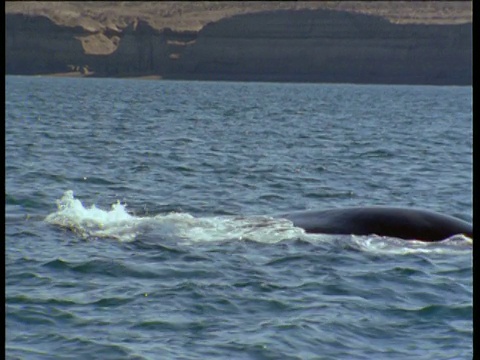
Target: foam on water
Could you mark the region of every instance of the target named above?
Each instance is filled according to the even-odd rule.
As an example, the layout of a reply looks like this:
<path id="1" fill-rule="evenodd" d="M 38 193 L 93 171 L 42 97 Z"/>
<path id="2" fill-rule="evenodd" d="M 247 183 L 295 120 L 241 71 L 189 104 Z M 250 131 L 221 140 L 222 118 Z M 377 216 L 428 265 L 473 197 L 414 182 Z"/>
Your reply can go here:
<path id="1" fill-rule="evenodd" d="M 110 211 L 99 209 L 94 205 L 87 208 L 79 200 L 74 197 L 73 191 L 69 190 L 65 192 L 61 199 L 57 201 L 58 211 L 49 215 L 45 219 L 48 223 L 68 229 L 78 234 L 84 239 L 93 238 L 112 238 L 122 241 L 132 241 L 147 228 L 156 227 L 163 229 L 169 234 L 173 231 L 173 235 L 187 243 L 206 242 L 232 240 L 248 240 L 267 243 L 273 243 L 288 239 L 297 238 L 306 236 L 303 229 L 294 227 L 290 221 L 282 219 L 276 219 L 266 216 L 235 217 L 231 216 L 225 216 L 197 218 L 187 213 L 177 213 L 161 214 L 151 217 L 138 217 L 128 213 L 125 205 L 119 203 L 113 204 Z"/>
<path id="2" fill-rule="evenodd" d="M 363 251 L 386 254 L 393 254 L 404 255 L 414 253 L 456 253 L 471 252 L 471 248 L 473 243 L 472 239 L 459 234 L 438 242 L 429 242 L 413 240 L 406 241 L 402 239 L 380 236 L 375 235 L 367 236 L 361 236 L 351 235 L 351 245 L 355 248 Z"/>
<path id="3" fill-rule="evenodd" d="M 198 218 L 186 213 L 171 213 L 152 216 L 140 217 L 129 214 L 126 209 L 126 205 L 118 203 L 112 205 L 111 210 L 102 210 L 93 205 L 87 208 L 73 195 L 73 191 L 68 190 L 57 203 L 58 211 L 49 215 L 45 219 L 48 223 L 68 229 L 85 239 L 94 238 L 112 238 L 121 241 L 134 241 L 136 237 L 152 228 L 159 229 L 161 233 L 172 235 L 183 243 L 188 244 L 207 242 L 230 241 L 234 240 L 238 241 L 247 240 L 264 243 L 275 243 L 290 239 L 298 239 L 314 243 L 327 241 L 332 242 L 340 239 L 348 242 L 348 246 L 360 250 L 369 252 L 395 254 L 426 253 L 442 253 L 454 251 L 471 251 L 472 240 L 461 235 L 455 236 L 440 242 L 407 241 L 400 239 L 373 235 L 369 236 L 340 236 L 321 234 L 308 234 L 302 229 L 294 226 L 289 220 L 273 218 L 268 216 L 218 216 Z"/>

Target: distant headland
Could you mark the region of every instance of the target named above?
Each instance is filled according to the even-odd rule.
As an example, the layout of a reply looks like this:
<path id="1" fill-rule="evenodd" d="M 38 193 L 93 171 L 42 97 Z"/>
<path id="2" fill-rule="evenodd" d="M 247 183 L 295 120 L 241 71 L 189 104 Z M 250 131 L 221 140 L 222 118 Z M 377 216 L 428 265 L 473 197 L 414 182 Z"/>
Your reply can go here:
<path id="1" fill-rule="evenodd" d="M 170 79 L 352 83 L 397 84 L 472 85 L 472 1 L 430 2 L 349 1 L 283 2 L 268 1 L 248 2 L 55 2 L 32 1 L 28 2 L 6 2 L 6 74 L 99 77 L 143 77 Z"/>

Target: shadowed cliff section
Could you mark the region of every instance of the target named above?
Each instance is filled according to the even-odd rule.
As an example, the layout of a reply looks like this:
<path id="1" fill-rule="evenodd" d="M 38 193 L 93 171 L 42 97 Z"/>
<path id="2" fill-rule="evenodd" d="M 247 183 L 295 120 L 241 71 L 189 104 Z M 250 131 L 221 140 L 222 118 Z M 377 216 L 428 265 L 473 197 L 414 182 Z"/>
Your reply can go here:
<path id="1" fill-rule="evenodd" d="M 173 78 L 284 81 L 419 84 L 472 84 L 472 45 L 471 24 L 445 25 L 394 24 L 380 17 L 346 12 L 322 10 L 268 12 L 237 16 L 207 25 L 199 34 L 197 42 L 185 50 L 178 64 L 178 72 L 169 75 Z"/>
<path id="2" fill-rule="evenodd" d="M 268 11 L 237 15 L 209 23 L 200 30 L 173 30 L 169 28 L 155 28 L 145 20 L 135 19 L 123 28 L 116 26 L 105 26 L 100 29 L 84 26 L 71 27 L 59 24 L 44 16 L 32 16 L 24 14 L 6 14 L 6 74 L 32 74 L 75 73 L 85 76 L 156 76 L 173 79 L 327 82 L 461 85 L 470 85 L 472 81 L 472 34 L 471 23 L 457 24 L 395 24 L 382 17 L 343 11 L 314 10 L 286 10 Z"/>
<path id="3" fill-rule="evenodd" d="M 18 14 L 8 14 L 6 17 L 6 74 L 23 74 L 27 75 L 40 74 L 45 74 L 57 72 L 67 72 L 67 64 L 71 63 L 73 58 L 78 63 L 86 64 L 89 61 L 78 37 L 86 33 L 82 27 L 68 27 L 58 26 L 45 16 L 29 16 Z"/>

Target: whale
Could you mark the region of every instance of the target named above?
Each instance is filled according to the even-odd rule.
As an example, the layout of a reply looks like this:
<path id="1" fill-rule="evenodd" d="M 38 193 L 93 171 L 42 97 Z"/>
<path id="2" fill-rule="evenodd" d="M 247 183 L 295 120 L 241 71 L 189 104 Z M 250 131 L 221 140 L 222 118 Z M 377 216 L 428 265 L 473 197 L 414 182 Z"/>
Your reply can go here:
<path id="1" fill-rule="evenodd" d="M 417 240 L 429 242 L 441 241 L 456 235 L 463 235 L 473 239 L 473 225 L 458 218 L 423 209 L 379 206 L 371 206 L 369 207 L 355 207 L 300 211 L 276 215 L 273 217 L 286 219 L 292 222 L 294 226 L 302 228 L 306 233 L 321 234 L 354 235 L 374 235 L 392 237 L 407 240 Z"/>

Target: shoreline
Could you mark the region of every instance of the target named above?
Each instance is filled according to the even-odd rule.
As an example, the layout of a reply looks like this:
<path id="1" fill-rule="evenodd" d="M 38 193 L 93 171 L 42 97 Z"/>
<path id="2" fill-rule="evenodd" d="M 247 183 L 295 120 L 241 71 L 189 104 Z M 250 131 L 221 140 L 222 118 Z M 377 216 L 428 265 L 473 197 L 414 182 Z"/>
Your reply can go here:
<path id="1" fill-rule="evenodd" d="M 61 78 L 84 79 L 109 79 L 153 81 L 176 82 L 219 82 L 242 83 L 287 84 L 323 85 L 334 86 L 338 85 L 367 86 L 406 86 L 435 87 L 467 87 L 472 88 L 474 84 L 466 84 L 462 85 L 456 84 L 436 84 L 406 83 L 376 83 L 340 82 L 331 82 L 285 81 L 250 80 L 230 79 L 226 80 L 212 79 L 206 79 L 164 78 L 160 76 L 127 76 L 123 77 L 101 76 L 89 76 L 65 73 L 51 73 L 49 74 L 7 74 L 4 76 L 21 77 L 30 77 Z"/>

